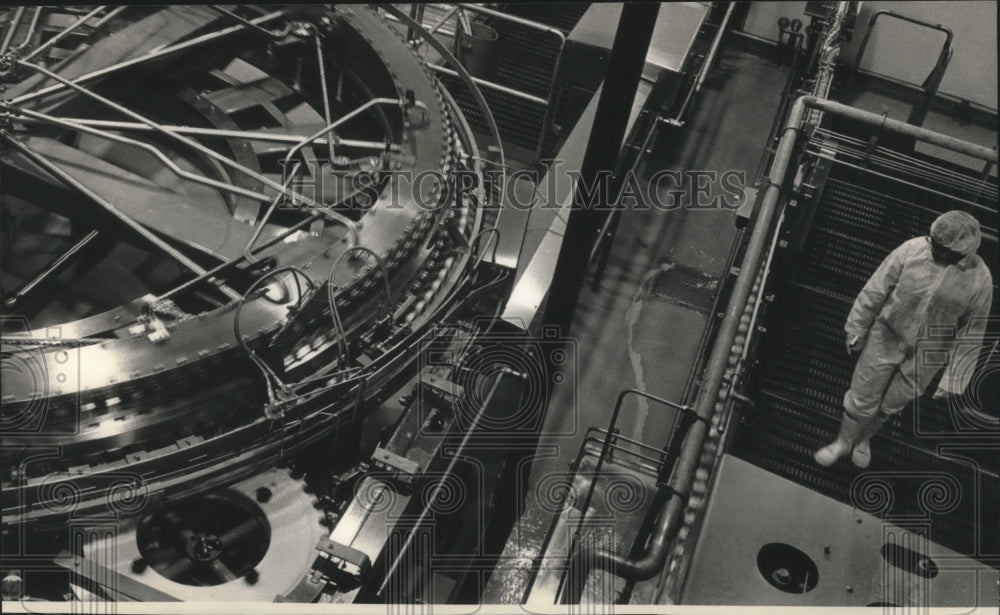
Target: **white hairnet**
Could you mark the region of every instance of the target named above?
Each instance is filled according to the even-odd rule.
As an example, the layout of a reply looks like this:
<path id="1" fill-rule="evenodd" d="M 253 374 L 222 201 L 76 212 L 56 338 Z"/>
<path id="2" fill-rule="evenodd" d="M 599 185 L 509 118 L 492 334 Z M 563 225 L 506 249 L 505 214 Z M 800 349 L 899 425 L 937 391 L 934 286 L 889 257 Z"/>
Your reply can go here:
<path id="1" fill-rule="evenodd" d="M 932 224 L 930 230 L 930 237 L 941 245 L 951 250 L 967 255 L 977 251 L 981 241 L 980 223 L 970 214 L 963 211 L 953 210 L 940 215 Z"/>

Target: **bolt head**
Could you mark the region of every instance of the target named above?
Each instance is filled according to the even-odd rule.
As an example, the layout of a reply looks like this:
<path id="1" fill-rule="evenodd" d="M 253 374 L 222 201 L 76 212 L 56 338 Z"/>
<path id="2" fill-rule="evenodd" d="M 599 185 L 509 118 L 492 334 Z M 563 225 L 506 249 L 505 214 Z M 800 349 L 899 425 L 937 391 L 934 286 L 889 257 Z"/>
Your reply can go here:
<path id="1" fill-rule="evenodd" d="M 244 577 L 245 582 L 249 585 L 253 585 L 257 583 L 260 577 L 260 573 L 255 569 L 249 570 Z"/>

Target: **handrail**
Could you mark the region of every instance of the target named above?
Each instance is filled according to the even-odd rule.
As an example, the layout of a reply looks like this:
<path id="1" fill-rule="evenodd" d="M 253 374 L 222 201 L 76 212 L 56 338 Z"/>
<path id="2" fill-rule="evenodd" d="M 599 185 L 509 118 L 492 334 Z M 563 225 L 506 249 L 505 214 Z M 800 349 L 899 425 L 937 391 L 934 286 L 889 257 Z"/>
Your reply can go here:
<path id="1" fill-rule="evenodd" d="M 471 80 L 478 85 L 492 90 L 501 92 L 524 100 L 542 105 L 547 105 L 548 101 L 542 98 L 477 77 L 470 75 Z M 431 64 L 429 66 L 432 70 L 455 77 L 460 76 L 457 72 L 444 66 Z"/>
<path id="2" fill-rule="evenodd" d="M 438 30 L 451 18 L 458 19 L 459 9 L 471 11 L 533 29 L 557 37 L 559 46 L 548 91 L 545 98 L 537 96 L 477 77 L 470 77 L 477 85 L 513 96 L 546 107 L 542 123 L 542 129 L 536 149 L 536 155 L 541 156 L 545 141 L 545 137 L 552 121 L 553 107 L 555 100 L 557 75 L 566 41 L 566 35 L 558 28 L 474 4 L 464 4 L 458 5 L 443 3 L 439 5 L 448 8 L 447 13 L 428 31 L 432 33 Z M 432 70 L 453 76 L 460 76 L 454 71 L 442 66 L 430 64 Z M 394 12 L 388 12 L 391 16 L 402 22 Z"/>
<path id="3" fill-rule="evenodd" d="M 865 53 L 875 24 L 879 17 L 884 15 L 945 33 L 945 40 L 937 60 L 928 76 L 920 87 L 922 95 L 910 114 L 909 122 L 916 125 L 922 124 L 931 100 L 936 92 L 952 55 L 951 45 L 953 38 L 953 31 L 946 26 L 925 21 L 904 15 L 888 9 L 883 9 L 875 12 L 870 19 L 864 36 L 856 54 L 846 88 L 850 89 L 853 85 L 860 66 L 861 61 Z"/>
<path id="4" fill-rule="evenodd" d="M 605 461 L 612 446 L 612 441 L 618 437 L 614 429 L 624 401 L 629 395 L 635 395 L 662 404 L 679 411 L 680 415 L 694 415 L 695 420 L 699 418 L 693 408 L 670 401 L 637 389 L 626 389 L 619 392 L 608 426 L 601 451 L 593 471 L 587 494 L 583 501 L 583 510 L 577 522 L 577 527 L 574 533 L 569 551 L 572 557 L 584 550 L 577 549 L 581 530 L 586 516 L 587 503 L 591 501 Z M 566 586 L 567 578 L 573 583 L 573 575 L 571 571 L 568 575 L 564 576 L 560 585 L 560 590 Z M 660 467 L 659 471 L 661 479 L 664 468 Z"/>
<path id="5" fill-rule="evenodd" d="M 602 469 L 604 461 L 613 439 L 617 437 L 614 430 L 624 399 L 632 394 L 657 402 L 677 410 L 682 413 L 693 413 L 693 408 L 676 403 L 637 389 L 626 389 L 619 393 L 611 417 L 602 449 L 593 473 L 594 478 L 591 482 L 585 502 L 590 500 L 596 487 L 596 483 Z"/>
<path id="6" fill-rule="evenodd" d="M 634 445 L 640 449 L 653 452 L 661 453 L 665 452 L 663 448 L 659 448 L 638 440 L 624 436 L 619 433 L 613 434 L 614 439 L 619 440 Z M 592 432 L 602 436 L 601 441 L 608 436 L 608 431 L 606 428 L 598 427 L 589 427 L 586 433 Z"/>
<path id="7" fill-rule="evenodd" d="M 921 86 L 921 94 L 920 99 L 914 106 L 906 122 L 916 125 L 922 125 L 928 112 L 933 98 L 942 82 L 947 68 L 953 56 L 953 49 L 949 49 L 938 60 L 935 66 L 924 82 Z"/>
<path id="8" fill-rule="evenodd" d="M 554 63 L 553 72 L 545 102 L 545 112 L 542 123 L 542 129 L 536 151 L 536 156 L 540 157 L 545 144 L 545 138 L 552 120 L 553 105 L 555 101 L 556 79 L 566 42 L 566 36 L 559 29 L 481 6 L 469 4 L 461 5 L 463 9 L 481 13 L 498 19 L 505 20 L 526 27 L 532 28 L 555 36 L 559 42 L 559 49 Z"/>
<path id="9" fill-rule="evenodd" d="M 629 580 L 645 580 L 653 577 L 662 569 L 681 524 L 689 493 L 708 432 L 708 424 L 714 412 L 740 321 L 752 292 L 779 207 L 782 186 L 791 165 L 803 119 L 808 108 L 814 108 L 870 125 L 884 125 L 883 129 L 995 163 L 998 159 L 996 151 L 949 136 L 839 103 L 807 95 L 798 98 L 793 105 L 784 126 L 767 182 L 767 187 L 724 318 L 706 366 L 705 376 L 696 398 L 695 409 L 698 420 L 691 426 L 683 443 L 669 484 L 670 492 L 669 499 L 652 532 L 645 551 L 637 557 L 626 557 L 607 549 L 590 547 L 574 551 L 565 579 L 569 581 L 561 593 L 560 602 L 566 604 L 579 603 L 590 570 L 597 569 L 611 572 Z"/>
<path id="10" fill-rule="evenodd" d="M 452 16 L 456 14 L 460 7 L 455 6 L 446 13 L 435 25 L 428 29 L 428 32 L 432 34 L 437 32 Z"/>
<path id="11" fill-rule="evenodd" d="M 881 126 L 884 132 L 891 132 L 909 137 L 981 160 L 996 164 L 998 159 L 998 150 L 973 143 L 928 129 L 885 117 L 881 115 L 829 100 L 807 96 L 799 99 L 804 105 L 822 110 L 872 127 Z"/>
<path id="12" fill-rule="evenodd" d="M 935 24 L 907 16 L 888 9 L 882 9 L 875 12 L 870 19 L 864 36 L 857 52 L 852 70 L 852 75 L 857 72 L 862 58 L 866 50 L 874 25 L 879 17 L 883 15 L 892 17 L 931 29 L 944 32 L 946 36 L 945 41 L 939 56 L 939 61 L 950 48 L 953 37 L 953 33 L 951 29 L 940 24 Z"/>
<path id="13" fill-rule="evenodd" d="M 551 26 L 491 9 L 473 4 L 462 4 L 461 9 L 477 12 L 524 26 L 555 35 L 558 38 L 564 43 L 566 38 L 562 31 Z M 454 6 L 449 4 L 445 6 Z"/>
<path id="14" fill-rule="evenodd" d="M 617 443 L 612 443 L 610 447 L 612 451 L 618 451 L 623 454 L 631 456 L 648 463 L 659 472 L 660 468 L 663 464 L 663 460 L 654 458 Z M 594 433 L 598 433 L 606 436 L 604 430 L 598 430 L 594 428 L 589 428 L 583 441 L 580 452 L 575 460 L 578 468 L 579 463 L 587 452 L 586 447 L 591 444 L 602 444 L 605 438 L 590 434 Z"/>
<path id="15" fill-rule="evenodd" d="M 737 2 L 730 2 L 726 12 L 719 26 L 708 53 L 705 58 L 694 83 L 692 87 L 689 91 L 680 109 L 674 118 L 662 120 L 673 126 L 680 127 L 684 126 L 684 115 L 686 114 L 688 106 L 694 95 L 699 92 L 720 48 L 722 39 L 724 35 L 734 9 Z"/>

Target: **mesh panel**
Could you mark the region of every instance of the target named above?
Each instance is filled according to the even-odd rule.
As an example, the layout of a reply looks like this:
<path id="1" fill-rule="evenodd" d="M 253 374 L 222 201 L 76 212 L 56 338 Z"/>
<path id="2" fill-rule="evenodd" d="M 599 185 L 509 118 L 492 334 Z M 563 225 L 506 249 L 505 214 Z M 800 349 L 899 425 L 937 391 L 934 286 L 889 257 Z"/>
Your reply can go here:
<path id="1" fill-rule="evenodd" d="M 547 99 L 551 88 L 559 51 L 559 43 L 555 36 L 529 27 L 490 17 L 480 17 L 476 20 L 490 25 L 498 34 L 498 56 L 495 76 L 490 80 L 500 85 Z M 537 147 L 542 133 L 546 107 L 508 94 L 480 87 L 494 117 L 502 140 L 531 150 Z M 506 13 L 555 27 L 568 34 L 587 10 L 589 3 L 515 4 L 502 8 Z M 441 79 L 458 103 L 472 128 L 480 133 L 489 134 L 488 125 L 470 93 L 458 78 L 443 74 Z"/>
<path id="2" fill-rule="evenodd" d="M 650 295 L 653 298 L 665 299 L 677 304 L 685 306 L 706 314 L 711 311 L 718 288 L 719 280 L 702 272 L 682 266 L 675 266 L 659 273 L 653 284 Z"/>

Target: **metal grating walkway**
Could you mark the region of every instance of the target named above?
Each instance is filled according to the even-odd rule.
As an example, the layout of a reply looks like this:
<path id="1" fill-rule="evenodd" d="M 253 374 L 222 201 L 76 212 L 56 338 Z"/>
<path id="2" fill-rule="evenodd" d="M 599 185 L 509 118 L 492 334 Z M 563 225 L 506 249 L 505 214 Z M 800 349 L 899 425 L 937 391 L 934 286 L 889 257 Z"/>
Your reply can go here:
<path id="1" fill-rule="evenodd" d="M 811 459 L 814 451 L 832 439 L 839 427 L 843 395 L 849 385 L 854 363 L 844 350 L 843 326 L 854 297 L 885 256 L 903 240 L 926 234 L 930 224 L 939 213 L 958 207 L 950 199 L 905 186 L 902 191 L 888 180 L 835 164 L 821 196 L 801 254 L 786 257 L 787 274 L 771 281 L 775 298 L 763 318 L 769 332 L 762 336 L 757 355 L 759 362 L 751 374 L 750 396 L 756 401 L 756 410 L 746 413 L 732 444 L 732 452 L 747 461 L 829 496 L 884 518 L 924 520 L 932 541 L 1000 568 L 1000 534 L 994 521 L 1000 516 L 1000 442 L 995 425 L 971 424 L 962 414 L 925 397 L 892 419 L 872 441 L 873 462 L 865 472 L 857 469 L 845 458 L 830 468 L 821 468 Z M 996 374 L 991 374 L 981 386 L 983 407 L 995 411 Z M 981 250 L 997 280 L 995 238 Z M 984 228 L 996 229 L 995 214 L 980 212 Z M 995 191 L 986 201 L 997 202 Z"/>

